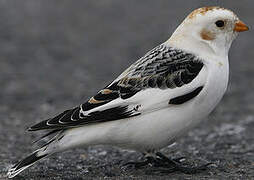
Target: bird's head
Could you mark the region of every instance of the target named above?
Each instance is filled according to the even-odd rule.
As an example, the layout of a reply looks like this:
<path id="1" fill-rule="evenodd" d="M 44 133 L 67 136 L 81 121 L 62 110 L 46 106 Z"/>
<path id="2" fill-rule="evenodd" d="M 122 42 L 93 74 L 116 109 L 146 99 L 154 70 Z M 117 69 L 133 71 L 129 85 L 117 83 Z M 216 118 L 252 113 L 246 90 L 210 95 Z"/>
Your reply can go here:
<path id="1" fill-rule="evenodd" d="M 206 49 L 212 52 L 222 56 L 227 55 L 232 42 L 236 37 L 239 32 L 246 31 L 248 30 L 248 27 L 230 10 L 218 7 L 204 7 L 195 10 L 187 16 L 187 17 L 182 23 L 176 30 L 169 40 L 169 43 L 180 47 L 184 47 L 191 50 L 196 48 L 198 50 Z"/>

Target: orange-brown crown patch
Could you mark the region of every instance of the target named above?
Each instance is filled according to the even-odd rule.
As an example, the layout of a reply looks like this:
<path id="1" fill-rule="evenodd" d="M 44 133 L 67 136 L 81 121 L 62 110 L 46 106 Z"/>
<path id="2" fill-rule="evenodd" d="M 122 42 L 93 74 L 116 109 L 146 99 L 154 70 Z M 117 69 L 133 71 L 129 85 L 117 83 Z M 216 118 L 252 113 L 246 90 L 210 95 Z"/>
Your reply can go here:
<path id="1" fill-rule="evenodd" d="M 219 9 L 225 9 L 217 6 L 212 6 L 210 7 L 203 7 L 195 10 L 189 14 L 188 18 L 192 19 L 192 18 L 196 17 L 197 14 L 205 15 L 208 11 Z"/>

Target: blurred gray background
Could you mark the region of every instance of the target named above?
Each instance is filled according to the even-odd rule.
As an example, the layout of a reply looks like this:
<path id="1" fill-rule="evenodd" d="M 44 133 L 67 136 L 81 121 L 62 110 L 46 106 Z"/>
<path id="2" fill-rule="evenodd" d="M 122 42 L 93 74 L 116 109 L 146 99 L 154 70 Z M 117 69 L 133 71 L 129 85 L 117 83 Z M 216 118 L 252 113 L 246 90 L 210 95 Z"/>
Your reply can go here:
<path id="1" fill-rule="evenodd" d="M 225 1 L 191 0 L 133 0 L 123 1 L 115 0 L 64 0 L 58 1 L 36 0 L 25 0 L 21 1 L 0 0 L 0 145 L 0 178 L 4 179 L 8 167 L 35 149 L 31 142 L 40 135 L 25 132 L 26 128 L 35 123 L 48 118 L 83 102 L 118 75 L 123 70 L 149 50 L 167 39 L 178 25 L 192 10 L 202 6 L 217 5 L 232 9 L 245 23 L 252 27 L 254 23 L 254 0 L 243 0 L 239 1 L 229 0 Z M 253 81 L 254 69 L 254 35 L 252 30 L 241 34 L 233 44 L 229 54 L 230 60 L 230 82 L 228 90 L 221 103 L 211 115 L 208 120 L 179 140 L 175 146 L 163 149 L 163 152 L 169 156 L 176 157 L 187 156 L 186 163 L 194 165 L 209 162 L 217 163 L 217 167 L 211 167 L 208 171 L 192 176 L 179 173 L 167 174 L 157 174 L 148 169 L 139 170 L 129 169 L 121 169 L 119 164 L 140 158 L 142 154 L 103 146 L 77 149 L 57 155 L 38 163 L 20 175 L 17 179 L 72 179 L 103 178 L 108 177 L 113 179 L 126 178 L 136 178 L 141 179 L 151 178 L 196 179 L 201 178 L 206 179 L 252 179 L 254 175 L 254 138 L 253 134 L 254 122 L 254 97 L 253 93 L 254 85 Z"/>

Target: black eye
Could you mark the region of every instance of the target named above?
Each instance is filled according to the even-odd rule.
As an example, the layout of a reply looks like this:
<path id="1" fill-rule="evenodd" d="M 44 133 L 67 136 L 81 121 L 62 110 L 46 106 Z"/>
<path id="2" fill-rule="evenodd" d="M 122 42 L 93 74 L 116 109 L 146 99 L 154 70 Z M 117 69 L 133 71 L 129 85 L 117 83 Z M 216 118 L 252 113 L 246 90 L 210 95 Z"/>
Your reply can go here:
<path id="1" fill-rule="evenodd" d="M 219 27 L 223 27 L 225 24 L 223 20 L 219 20 L 215 22 L 216 26 Z"/>

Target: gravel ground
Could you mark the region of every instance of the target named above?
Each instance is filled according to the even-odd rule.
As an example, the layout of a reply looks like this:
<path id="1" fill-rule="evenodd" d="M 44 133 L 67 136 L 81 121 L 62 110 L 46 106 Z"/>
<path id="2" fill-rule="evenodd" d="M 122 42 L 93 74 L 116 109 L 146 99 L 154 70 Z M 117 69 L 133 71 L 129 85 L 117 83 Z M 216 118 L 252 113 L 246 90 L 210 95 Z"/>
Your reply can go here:
<path id="1" fill-rule="evenodd" d="M 0 7 L 0 117 L 0 179 L 5 179 L 6 169 L 36 148 L 32 146 L 31 141 L 35 140 L 38 134 L 24 132 L 27 127 L 83 102 L 118 75 L 123 70 L 147 51 L 167 39 L 176 27 L 190 11 L 198 7 L 208 5 L 220 5 L 232 9 L 250 26 L 254 25 L 253 12 L 254 0 L 231 1 L 179 0 L 170 1 L 158 0 L 134 1 L 100 0 L 96 1 L 90 0 L 84 1 L 80 0 L 72 1 L 64 0 L 60 1 L 30 0 L 18 1 L 0 0 Z M 40 162 L 21 174 L 15 179 L 88 179 L 92 178 L 125 179 L 253 179 L 254 175 L 254 110 L 253 78 L 254 72 L 254 51 L 249 49 L 254 47 L 253 30 L 241 34 L 233 45 L 230 52 L 230 61 L 231 71 L 229 88 L 221 103 L 205 122 L 177 141 L 175 145 L 161 150 L 167 155 L 173 157 L 187 156 L 186 163 L 194 165 L 212 162 L 217 163 L 207 171 L 194 175 L 187 175 L 179 173 L 165 174 L 159 174 L 148 168 L 140 170 L 135 170 L 131 168 L 120 168 L 119 164 L 138 159 L 142 157 L 140 153 L 102 146 L 71 150 L 57 155 Z"/>

